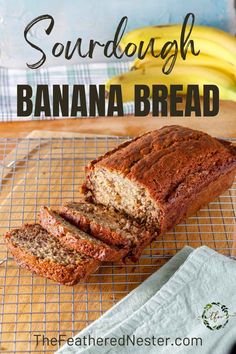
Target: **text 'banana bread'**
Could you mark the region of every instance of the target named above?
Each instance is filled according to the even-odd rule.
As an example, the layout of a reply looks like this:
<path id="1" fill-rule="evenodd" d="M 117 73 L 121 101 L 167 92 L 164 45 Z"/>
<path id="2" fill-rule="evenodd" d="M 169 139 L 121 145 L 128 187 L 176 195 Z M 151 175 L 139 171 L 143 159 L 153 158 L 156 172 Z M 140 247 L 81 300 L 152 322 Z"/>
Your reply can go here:
<path id="1" fill-rule="evenodd" d="M 161 234 L 172 228 L 183 219 L 193 213 L 230 187 L 233 182 L 236 171 L 236 149 L 231 144 L 212 137 L 202 132 L 178 126 L 168 126 L 161 129 L 149 132 L 130 141 L 126 142 L 90 163 L 86 170 L 86 181 L 82 189 L 86 199 L 94 203 L 113 207 L 140 221 L 157 228 Z"/>
<path id="2" fill-rule="evenodd" d="M 39 275 L 65 285 L 71 285 L 75 284 L 80 280 L 85 278 L 90 274 L 98 269 L 100 262 L 92 258 L 78 252 L 64 248 L 56 237 L 50 234 L 38 224 L 24 224 L 21 228 L 12 230 L 5 235 L 5 240 L 8 248 L 19 265 Z"/>

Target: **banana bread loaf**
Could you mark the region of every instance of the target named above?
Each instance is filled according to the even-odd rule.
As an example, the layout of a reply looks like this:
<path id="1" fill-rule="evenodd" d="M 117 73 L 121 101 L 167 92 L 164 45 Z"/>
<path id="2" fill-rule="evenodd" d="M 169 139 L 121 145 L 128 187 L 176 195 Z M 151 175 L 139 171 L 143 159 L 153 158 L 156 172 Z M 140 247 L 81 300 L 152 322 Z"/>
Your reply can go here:
<path id="1" fill-rule="evenodd" d="M 236 172 L 236 148 L 229 143 L 219 140 L 201 132 L 178 126 L 168 126 L 161 129 L 149 132 L 132 140 L 128 141 L 90 163 L 86 170 L 86 181 L 82 188 L 87 200 L 107 206 L 111 206 L 120 211 L 125 212 L 130 216 L 157 228 L 161 234 L 172 228 L 183 219 L 194 212 L 231 186 Z"/>
<path id="2" fill-rule="evenodd" d="M 126 256 L 129 250 L 128 248 L 119 248 L 115 246 L 109 245 L 94 237 L 86 233 L 70 223 L 64 219 L 55 211 L 43 205 L 40 209 L 39 220 L 42 227 L 59 239 L 62 244 L 68 248 L 73 249 L 84 254 L 101 261 L 119 261 L 125 256 Z"/>
<path id="3" fill-rule="evenodd" d="M 59 283 L 67 285 L 71 285 L 75 284 L 80 280 L 85 278 L 99 267 L 100 262 L 92 258 L 69 249 L 63 248 L 61 244 L 57 238 L 50 234 L 38 224 L 24 224 L 21 228 L 12 230 L 6 234 L 5 239 L 8 248 L 19 265 L 39 275 L 53 280 Z"/>
<path id="4" fill-rule="evenodd" d="M 59 213 L 62 217 L 85 232 L 94 236 L 107 244 L 123 248 L 129 249 L 129 257 L 135 262 L 138 258 L 143 250 L 156 236 L 156 232 L 147 229 L 144 225 L 138 223 L 132 218 L 128 217 L 123 213 L 118 212 L 110 208 L 109 209 L 101 205 L 96 205 L 91 203 L 81 202 L 67 202 L 60 208 Z"/>

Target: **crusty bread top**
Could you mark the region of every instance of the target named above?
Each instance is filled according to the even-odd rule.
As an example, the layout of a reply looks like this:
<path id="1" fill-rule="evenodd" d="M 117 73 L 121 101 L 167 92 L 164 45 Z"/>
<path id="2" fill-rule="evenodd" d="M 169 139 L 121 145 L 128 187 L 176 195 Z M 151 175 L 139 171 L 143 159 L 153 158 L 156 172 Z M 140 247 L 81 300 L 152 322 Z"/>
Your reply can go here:
<path id="1" fill-rule="evenodd" d="M 214 138 L 205 133 L 180 126 L 168 126 L 158 130 L 152 131 L 123 144 L 106 154 L 91 162 L 87 169 L 89 180 L 89 173 L 98 168 L 103 168 L 121 174 L 125 177 L 143 186 L 149 193 L 152 198 L 157 201 L 160 207 L 168 203 L 185 198 L 190 194 L 196 193 L 213 181 L 220 175 L 236 169 L 236 148 L 229 143 Z M 86 195 L 86 185 L 83 188 Z"/>

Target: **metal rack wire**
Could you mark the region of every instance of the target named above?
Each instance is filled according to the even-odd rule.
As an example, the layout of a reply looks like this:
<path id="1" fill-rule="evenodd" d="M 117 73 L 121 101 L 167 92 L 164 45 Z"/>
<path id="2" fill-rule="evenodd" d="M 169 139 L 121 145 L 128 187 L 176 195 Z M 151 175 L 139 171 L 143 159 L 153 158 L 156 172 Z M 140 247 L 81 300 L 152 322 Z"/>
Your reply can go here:
<path id="1" fill-rule="evenodd" d="M 205 244 L 226 255 L 232 257 L 236 255 L 236 243 L 233 239 L 235 233 L 236 181 L 231 189 L 163 237 L 154 242 L 150 247 L 146 249 L 138 264 L 128 264 L 123 268 L 115 264 L 105 264 L 85 282 L 72 287 L 61 286 L 47 280 L 32 275 L 25 270 L 18 267 L 6 250 L 1 236 L 0 244 L 0 352 L 13 353 L 48 353 L 53 352 L 57 349 L 58 345 L 37 344 L 35 334 L 58 338 L 58 334 L 64 334 L 68 337 L 73 336 L 80 330 L 97 318 L 157 269 L 186 244 L 195 247 Z M 67 200 L 80 198 L 79 187 L 84 177 L 84 167 L 92 159 L 128 139 L 123 137 L 86 137 L 82 138 L 26 139 L 0 139 L 0 234 L 2 235 L 9 229 L 20 225 L 25 221 L 36 221 L 40 204 L 56 206 Z"/>

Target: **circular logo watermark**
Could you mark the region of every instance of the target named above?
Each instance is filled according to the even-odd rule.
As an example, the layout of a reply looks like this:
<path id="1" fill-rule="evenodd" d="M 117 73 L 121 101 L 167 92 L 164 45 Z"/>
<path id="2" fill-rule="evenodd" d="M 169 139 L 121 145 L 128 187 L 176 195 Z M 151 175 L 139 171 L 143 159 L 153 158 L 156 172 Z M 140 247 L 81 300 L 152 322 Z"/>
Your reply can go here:
<path id="1" fill-rule="evenodd" d="M 201 317 L 204 325 L 211 330 L 218 330 L 224 328 L 228 322 L 230 317 L 229 312 L 227 307 L 218 302 L 213 302 L 206 305 L 205 306 L 202 314 Z"/>

